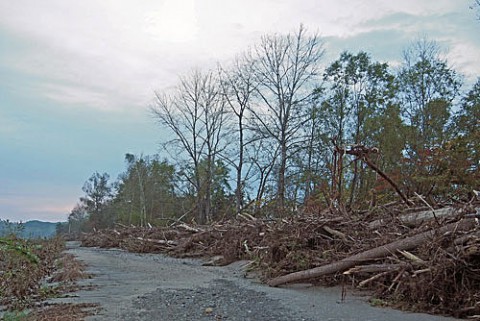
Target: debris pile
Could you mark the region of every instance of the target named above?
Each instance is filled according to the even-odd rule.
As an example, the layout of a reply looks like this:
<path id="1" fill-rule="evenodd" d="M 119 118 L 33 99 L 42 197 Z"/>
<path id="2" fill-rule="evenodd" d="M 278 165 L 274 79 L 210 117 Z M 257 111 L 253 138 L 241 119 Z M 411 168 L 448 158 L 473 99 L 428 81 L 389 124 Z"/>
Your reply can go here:
<path id="1" fill-rule="evenodd" d="M 83 241 L 83 246 L 117 247 L 136 252 L 163 253 L 180 257 L 216 257 L 213 264 L 222 265 L 241 259 L 252 259 L 252 265 L 262 272 L 265 282 L 272 286 L 295 282 L 309 282 L 329 285 L 346 284 L 373 291 L 376 299 L 387 304 L 411 310 L 465 317 L 480 315 L 480 232 L 477 222 L 480 204 L 477 200 L 468 203 L 434 209 L 422 203 L 408 205 L 397 203 L 375 207 L 368 211 L 323 210 L 319 213 L 302 214 L 294 217 L 275 220 L 256 219 L 248 215 L 239 215 L 236 220 L 223 221 L 207 226 L 194 226 L 181 223 L 171 227 L 153 228 L 123 227 L 89 234 Z"/>

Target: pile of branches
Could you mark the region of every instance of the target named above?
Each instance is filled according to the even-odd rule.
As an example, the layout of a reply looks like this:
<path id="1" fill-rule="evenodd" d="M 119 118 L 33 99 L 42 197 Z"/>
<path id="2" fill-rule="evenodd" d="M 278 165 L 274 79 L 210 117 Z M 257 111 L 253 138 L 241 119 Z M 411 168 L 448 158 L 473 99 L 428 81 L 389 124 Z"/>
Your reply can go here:
<path id="1" fill-rule="evenodd" d="M 309 282 L 328 285 L 351 284 L 359 288 L 373 290 L 376 297 L 385 303 L 416 311 L 425 311 L 461 317 L 480 315 L 480 300 L 478 292 L 480 288 L 480 232 L 477 222 L 479 202 L 473 201 L 461 206 L 432 209 L 423 202 L 405 204 L 393 203 L 362 212 L 328 209 L 318 213 L 303 214 L 286 219 L 272 220 L 257 219 L 247 215 L 239 215 L 236 220 L 225 221 L 206 226 L 193 226 L 183 223 L 166 228 L 119 227 L 115 229 L 93 233 L 84 238 L 83 246 L 118 247 L 132 252 L 163 253 L 179 257 L 215 257 L 211 264 L 222 265 L 241 259 L 249 259 L 263 274 L 265 282 L 274 287 L 293 282 Z"/>
<path id="2" fill-rule="evenodd" d="M 386 220 L 376 220 L 365 223 L 361 220 L 343 221 L 335 225 L 331 222 L 323 226 L 324 232 L 317 233 L 315 254 L 305 249 L 307 245 L 315 244 L 312 240 L 313 233 L 304 233 L 303 250 L 308 254 L 298 255 L 287 247 L 281 254 L 304 258 L 309 254 L 316 258 L 304 269 L 284 270 L 282 274 L 269 279 L 267 283 L 272 286 L 278 286 L 286 283 L 311 281 L 326 284 L 352 284 L 357 288 L 373 290 L 374 296 L 386 304 L 414 311 L 423 311 L 460 317 L 469 317 L 480 314 L 480 278 L 478 274 L 480 267 L 480 233 L 476 219 L 468 208 L 445 208 L 440 210 L 408 213 Z M 434 212 L 446 216 L 435 218 Z M 324 238 L 332 238 L 325 243 L 331 243 L 325 247 Z M 288 244 L 286 240 L 280 244 Z M 425 215 L 429 213 L 431 217 Z"/>

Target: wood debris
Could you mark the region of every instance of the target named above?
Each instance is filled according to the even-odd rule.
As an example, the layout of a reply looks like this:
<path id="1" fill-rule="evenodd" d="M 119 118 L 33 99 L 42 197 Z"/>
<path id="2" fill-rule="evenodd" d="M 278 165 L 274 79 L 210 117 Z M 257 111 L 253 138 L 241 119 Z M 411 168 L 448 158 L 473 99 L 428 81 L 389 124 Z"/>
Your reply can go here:
<path id="1" fill-rule="evenodd" d="M 272 286 L 279 286 L 286 283 L 307 281 L 316 284 L 353 284 L 357 287 L 373 290 L 375 297 L 391 304 L 412 310 L 452 315 L 456 317 L 468 317 L 480 314 L 480 306 L 477 302 L 480 285 L 480 230 L 478 226 L 477 210 L 480 206 L 478 199 L 461 206 L 448 205 L 442 208 L 425 207 L 424 201 L 417 197 L 416 204 L 394 203 L 376 207 L 367 212 L 360 212 L 330 209 L 289 218 L 263 220 L 242 214 L 235 220 L 228 220 L 205 226 L 190 225 L 180 222 L 177 226 L 150 228 L 146 229 L 127 227 L 113 231 L 100 231 L 89 235 L 83 240 L 84 245 L 108 247 L 118 247 L 135 252 L 164 253 L 180 257 L 205 257 L 208 265 L 225 265 L 237 260 L 253 260 L 250 267 L 261 271 L 265 282 Z"/>

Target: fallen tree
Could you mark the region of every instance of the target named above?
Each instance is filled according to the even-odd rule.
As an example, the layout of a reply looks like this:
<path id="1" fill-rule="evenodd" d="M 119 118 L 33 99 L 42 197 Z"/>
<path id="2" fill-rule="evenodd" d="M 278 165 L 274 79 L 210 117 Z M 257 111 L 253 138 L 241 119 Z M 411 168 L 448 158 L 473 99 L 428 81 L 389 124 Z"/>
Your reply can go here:
<path id="1" fill-rule="evenodd" d="M 400 216 L 398 219 L 403 223 L 409 225 L 415 226 L 420 224 L 433 218 L 437 218 L 437 219 L 450 216 L 452 217 L 459 212 L 453 207 L 446 207 L 439 209 L 433 209 L 422 211 L 418 211 Z M 369 228 L 375 228 L 381 226 L 386 223 L 386 219 L 380 219 L 369 223 Z"/>
<path id="2" fill-rule="evenodd" d="M 267 282 L 270 286 L 274 286 L 316 278 L 326 275 L 344 271 L 355 266 L 358 263 L 380 258 L 384 257 L 401 250 L 410 250 L 419 246 L 439 234 L 462 232 L 473 228 L 476 224 L 474 219 L 464 219 L 457 222 L 448 224 L 442 227 L 421 233 L 374 248 L 326 265 L 306 270 L 292 273 L 271 279 Z"/>

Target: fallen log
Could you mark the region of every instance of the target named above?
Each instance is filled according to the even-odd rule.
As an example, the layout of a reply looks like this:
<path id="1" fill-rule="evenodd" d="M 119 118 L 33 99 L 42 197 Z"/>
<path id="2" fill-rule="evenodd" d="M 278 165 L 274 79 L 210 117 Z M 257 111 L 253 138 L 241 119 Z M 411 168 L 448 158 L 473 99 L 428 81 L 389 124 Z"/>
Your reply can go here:
<path id="1" fill-rule="evenodd" d="M 359 289 L 360 288 L 371 282 L 376 280 L 394 271 L 387 271 L 380 273 L 369 278 L 360 282 L 358 285 Z"/>
<path id="2" fill-rule="evenodd" d="M 446 208 L 437 209 L 433 211 L 432 210 L 428 210 L 417 212 L 412 213 L 400 216 L 399 219 L 402 223 L 409 225 L 413 225 L 415 226 L 420 224 L 435 217 L 438 219 L 444 217 L 457 215 L 459 211 L 452 207 L 444 207 Z M 383 219 L 379 219 L 381 220 L 372 221 L 369 225 L 370 228 L 374 228 L 382 226 L 386 223 Z"/>
<path id="3" fill-rule="evenodd" d="M 333 229 L 326 225 L 324 225 L 323 228 L 324 230 L 333 236 L 336 236 L 343 240 L 344 242 L 348 242 L 348 240 L 345 234 L 339 231 Z"/>
<path id="4" fill-rule="evenodd" d="M 176 228 L 182 228 L 186 230 L 187 231 L 195 233 L 204 232 L 204 230 L 200 228 L 196 228 L 188 225 L 184 223 L 182 223 L 178 225 L 177 224 Z"/>
<path id="5" fill-rule="evenodd" d="M 408 264 L 404 263 L 400 263 L 396 264 L 376 264 L 364 265 L 356 266 L 342 273 L 345 275 L 349 275 L 359 273 L 371 273 L 386 272 L 397 271 L 401 269 L 404 269 L 408 267 Z"/>
<path id="6" fill-rule="evenodd" d="M 175 241 L 171 240 L 160 240 L 148 238 L 137 237 L 136 239 L 144 242 L 148 242 L 164 245 L 174 246 L 179 244 Z"/>
<path id="7" fill-rule="evenodd" d="M 353 255 L 342 260 L 308 270 L 300 271 L 274 278 L 267 282 L 269 286 L 278 286 L 283 284 L 321 277 L 322 276 L 339 272 L 343 272 L 348 269 L 353 267 L 359 263 L 385 257 L 400 250 L 410 250 L 417 247 L 432 238 L 437 234 L 466 231 L 474 227 L 476 223 L 474 219 L 464 219 L 457 222 L 448 224 L 442 227 L 428 231 L 375 248 Z"/>

